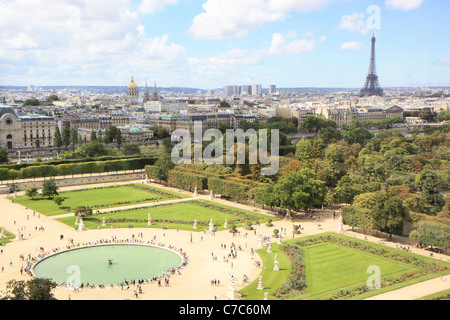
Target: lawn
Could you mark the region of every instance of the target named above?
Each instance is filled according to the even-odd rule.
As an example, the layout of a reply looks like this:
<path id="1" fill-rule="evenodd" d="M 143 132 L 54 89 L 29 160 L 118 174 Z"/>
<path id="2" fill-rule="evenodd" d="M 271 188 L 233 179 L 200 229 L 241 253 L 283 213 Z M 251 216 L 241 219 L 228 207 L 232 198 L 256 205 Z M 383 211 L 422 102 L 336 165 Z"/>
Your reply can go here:
<path id="1" fill-rule="evenodd" d="M 172 192 L 144 185 L 135 184 L 131 185 L 124 185 L 107 187 L 93 188 L 71 191 L 60 192 L 60 195 L 65 199 L 60 208 L 52 199 L 44 198 L 39 195 L 33 199 L 26 196 L 20 196 L 16 198 L 8 198 L 20 204 L 45 215 L 50 216 L 74 212 L 78 206 L 84 206 L 89 207 L 95 210 L 106 208 L 117 207 L 147 202 L 160 201 L 183 198 L 188 197 L 174 192 Z"/>
<path id="2" fill-rule="evenodd" d="M 425 257 L 361 240 L 357 240 L 333 233 L 327 233 L 320 236 L 313 236 L 285 241 L 281 246 L 272 243 L 273 253 L 267 253 L 265 249 L 258 250 L 264 265 L 261 273 L 265 290 L 256 290 L 258 280 L 241 291 L 246 300 L 258 300 L 264 298 L 263 292 L 269 293 L 269 299 L 290 299 L 294 300 L 305 299 L 313 300 L 330 299 L 362 299 L 385 292 L 430 279 L 450 272 L 450 264 Z M 369 266 L 376 266 L 380 272 L 381 287 L 375 290 L 367 288 L 368 279 L 374 275 L 373 271 L 369 270 Z M 302 278 L 306 286 L 301 289 L 293 288 L 292 283 Z M 276 253 L 279 262 L 280 272 L 273 271 L 273 261 Z"/>
<path id="3" fill-rule="evenodd" d="M 147 224 L 148 214 L 151 213 L 152 224 L 151 228 L 161 228 L 176 229 L 192 231 L 199 231 L 208 230 L 211 218 L 217 230 L 223 230 L 226 218 L 228 221 L 228 229 L 234 223 L 238 228 L 246 221 L 251 221 L 254 225 L 257 221 L 260 223 L 266 223 L 271 217 L 253 212 L 214 203 L 209 201 L 201 200 L 193 200 L 178 203 L 164 204 L 143 208 L 139 208 L 131 210 L 122 210 L 118 209 L 113 212 L 104 214 L 95 214 L 82 220 L 88 229 L 103 228 L 111 228 L 111 226 L 141 228 L 147 228 Z M 58 218 L 59 221 L 75 227 L 75 217 Z M 103 216 L 106 219 L 107 227 L 102 227 Z M 193 229 L 194 225 L 194 220 L 197 220 L 197 229 Z"/>
<path id="4" fill-rule="evenodd" d="M 306 266 L 306 281 L 308 285 L 308 293 L 302 298 L 318 298 L 335 289 L 341 289 L 352 286 L 364 286 L 372 272 L 367 273 L 369 266 L 375 266 L 379 268 L 381 277 L 391 276 L 403 271 L 413 268 L 412 266 L 381 257 L 368 253 L 363 253 L 354 249 L 332 244 L 323 244 L 307 247 L 304 250 Z"/>

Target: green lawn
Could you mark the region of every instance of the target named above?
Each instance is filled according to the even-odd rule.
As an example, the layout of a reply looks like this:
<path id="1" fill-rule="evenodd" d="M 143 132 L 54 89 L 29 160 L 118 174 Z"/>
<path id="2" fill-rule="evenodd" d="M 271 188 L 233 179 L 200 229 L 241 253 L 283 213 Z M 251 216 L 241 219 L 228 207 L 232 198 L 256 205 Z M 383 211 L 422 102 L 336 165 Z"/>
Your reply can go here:
<path id="1" fill-rule="evenodd" d="M 0 244 L 6 244 L 10 242 L 12 242 L 10 241 L 16 237 L 15 235 L 11 233 L 6 230 L 4 230 L 3 238 L 0 238 Z"/>
<path id="2" fill-rule="evenodd" d="M 327 293 L 335 289 L 340 289 L 353 286 L 361 286 L 365 285 L 369 277 L 373 272 L 368 273 L 367 271 L 370 266 L 375 266 L 379 267 L 381 278 L 394 275 L 398 273 L 413 268 L 405 263 L 398 262 L 371 254 L 358 251 L 354 249 L 332 244 L 322 244 L 304 248 L 304 257 L 306 264 L 306 281 L 308 285 L 308 293 L 302 298 L 312 298 L 316 299 L 327 295 Z"/>
<path id="3" fill-rule="evenodd" d="M 73 212 L 79 206 L 83 206 L 90 207 L 94 210 L 129 205 L 146 202 L 151 202 L 156 200 L 161 201 L 171 199 L 185 198 L 186 196 L 169 191 L 137 184 L 135 188 L 131 185 L 85 189 L 77 191 L 72 191 L 60 192 L 60 195 L 65 199 L 60 208 L 52 199 L 42 198 L 39 194 L 34 200 L 26 196 L 20 196 L 16 198 L 9 198 L 24 206 L 48 216 L 63 214 Z"/>
<path id="4" fill-rule="evenodd" d="M 208 223 L 212 218 L 215 226 L 218 230 L 223 230 L 225 219 L 228 219 L 228 228 L 234 223 L 238 228 L 247 219 L 254 224 L 257 221 L 264 224 L 271 217 L 248 211 L 234 208 L 229 206 L 219 205 L 208 201 L 200 200 L 194 200 L 198 203 L 209 205 L 210 207 L 199 206 L 192 201 L 161 205 L 131 210 L 118 210 L 115 212 L 104 214 L 94 215 L 83 220 L 86 227 L 90 229 L 98 228 L 111 228 L 112 225 L 122 227 L 146 228 L 148 215 L 151 214 L 153 228 L 160 228 L 167 227 L 170 229 L 176 229 L 194 231 L 201 231 L 209 229 Z M 66 217 L 58 220 L 71 226 L 75 226 L 75 217 Z M 107 221 L 107 227 L 102 227 L 102 222 L 104 216 Z M 197 229 L 193 229 L 194 224 L 194 220 L 197 220 Z M 219 208 L 225 210 L 229 210 L 234 213 L 220 211 Z M 236 211 L 240 212 L 237 215 Z M 125 219 L 127 221 L 120 221 Z"/>
<path id="5" fill-rule="evenodd" d="M 316 300 L 336 298 L 345 299 L 362 299 L 433 278 L 450 273 L 450 264 L 440 261 L 380 245 L 332 233 L 324 233 L 324 237 L 330 236 L 340 240 L 332 242 L 315 241 L 319 237 L 311 236 L 285 241 L 284 244 L 308 243 L 308 245 L 300 246 L 304 264 L 302 268 L 297 266 L 292 270 L 291 262 L 278 245 L 272 243 L 273 253 L 267 253 L 265 249 L 256 250 L 264 264 L 261 274 L 263 278 L 264 291 L 256 290 L 258 281 L 254 282 L 239 292 L 244 295 L 246 300 L 260 300 L 264 298 L 264 292 L 269 293 L 269 299 L 277 299 L 281 298 L 297 300 L 302 299 Z M 286 286 L 291 275 L 297 275 L 295 268 L 303 269 L 306 282 L 306 289 L 302 291 L 292 291 L 287 295 L 283 295 L 283 286 Z M 367 290 L 366 286 L 368 280 L 374 273 L 368 270 L 369 266 L 377 266 L 380 271 L 381 288 L 376 290 Z M 280 272 L 273 271 L 273 261 L 276 253 L 279 262 Z M 359 244 L 354 246 L 349 241 L 357 242 Z"/>

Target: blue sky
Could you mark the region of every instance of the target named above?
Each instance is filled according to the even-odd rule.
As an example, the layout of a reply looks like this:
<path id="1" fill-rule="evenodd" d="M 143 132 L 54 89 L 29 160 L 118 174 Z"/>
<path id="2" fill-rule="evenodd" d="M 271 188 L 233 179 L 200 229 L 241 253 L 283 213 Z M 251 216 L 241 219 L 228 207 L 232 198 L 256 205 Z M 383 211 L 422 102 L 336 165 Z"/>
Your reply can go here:
<path id="1" fill-rule="evenodd" d="M 369 64 L 370 40 L 374 31 L 377 39 L 377 69 L 382 87 L 429 86 L 450 86 L 450 21 L 448 17 L 450 2 L 442 0 L 191 0 L 59 0 L 53 1 L 33 0 L 0 0 L 0 85 L 127 85 L 132 73 L 139 86 L 156 83 L 160 87 L 181 86 L 212 89 L 230 85 L 250 84 L 252 80 L 266 88 L 272 83 L 280 87 L 347 87 L 358 88 L 363 85 Z"/>

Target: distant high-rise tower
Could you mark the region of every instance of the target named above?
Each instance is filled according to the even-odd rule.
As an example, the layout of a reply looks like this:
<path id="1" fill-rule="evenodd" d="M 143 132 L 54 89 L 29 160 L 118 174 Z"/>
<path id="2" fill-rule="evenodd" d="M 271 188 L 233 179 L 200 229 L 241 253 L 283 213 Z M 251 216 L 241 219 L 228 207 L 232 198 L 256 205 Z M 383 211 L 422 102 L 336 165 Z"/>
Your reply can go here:
<path id="1" fill-rule="evenodd" d="M 376 75 L 375 54 L 375 46 L 376 40 L 374 34 L 372 38 L 370 64 L 369 71 L 364 88 L 360 91 L 360 96 L 362 97 L 373 96 L 383 96 L 383 91 L 380 86 L 377 74 Z"/>

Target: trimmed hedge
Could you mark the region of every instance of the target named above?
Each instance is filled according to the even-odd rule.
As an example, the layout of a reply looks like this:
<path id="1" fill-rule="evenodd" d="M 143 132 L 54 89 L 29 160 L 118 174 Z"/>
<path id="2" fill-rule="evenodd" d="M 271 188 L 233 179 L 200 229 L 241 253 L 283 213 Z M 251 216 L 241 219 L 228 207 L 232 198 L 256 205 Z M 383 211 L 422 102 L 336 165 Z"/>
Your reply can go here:
<path id="1" fill-rule="evenodd" d="M 203 190 L 208 189 L 208 179 L 204 176 L 190 172 L 186 172 L 173 170 L 169 170 L 168 182 L 172 184 L 178 185 L 190 190 L 196 188 L 199 190 Z"/>
<path id="2" fill-rule="evenodd" d="M 146 165 L 152 164 L 157 160 L 153 158 L 138 158 L 104 161 L 93 161 L 81 163 L 73 163 L 54 165 L 37 165 L 24 167 L 19 170 L 3 168 L 0 168 L 0 181 L 18 179 L 40 178 L 71 175 L 110 172 L 116 171 L 144 169 Z"/>

